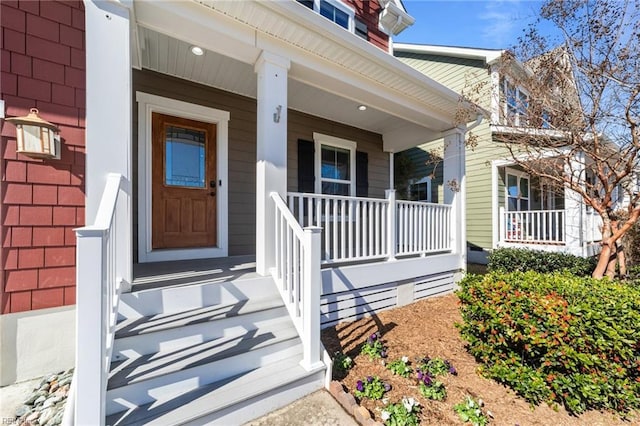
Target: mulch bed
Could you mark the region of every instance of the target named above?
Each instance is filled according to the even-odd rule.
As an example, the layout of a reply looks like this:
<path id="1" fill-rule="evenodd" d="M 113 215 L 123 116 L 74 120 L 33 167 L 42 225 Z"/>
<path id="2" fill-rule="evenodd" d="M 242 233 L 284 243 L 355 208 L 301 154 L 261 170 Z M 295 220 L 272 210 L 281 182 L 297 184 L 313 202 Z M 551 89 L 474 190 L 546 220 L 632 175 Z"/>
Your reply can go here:
<path id="1" fill-rule="evenodd" d="M 579 417 L 571 416 L 561 407 L 553 408 L 545 404 L 532 408 L 526 401 L 504 386 L 477 374 L 478 363 L 467 352 L 454 323 L 462 321 L 458 307 L 458 299 L 454 294 L 423 300 L 407 306 L 383 312 L 377 315 L 349 323 L 342 323 L 323 331 L 322 340 L 328 352 L 333 355 L 337 351 L 342 351 L 354 360 L 354 367 L 341 377 L 334 372 L 334 379 L 339 380 L 346 390 L 353 395 L 358 380 L 363 380 L 368 376 L 378 376 L 393 387 L 385 396 L 389 402 L 398 402 L 405 396 L 411 396 L 418 400 L 422 406 L 421 425 L 461 425 L 462 421 L 453 410 L 454 405 L 464 400 L 466 395 L 483 399 L 486 409 L 493 414 L 492 425 L 581 425 L 621 425 L 640 424 L 640 415 L 635 415 L 631 421 L 623 421 L 615 413 L 587 412 Z M 380 332 L 388 350 L 387 361 L 395 360 L 407 355 L 415 368 L 415 360 L 426 356 L 448 359 L 458 371 L 458 376 L 447 375 L 439 379 L 446 385 L 448 397 L 442 402 L 425 399 L 420 394 L 413 373 L 410 379 L 395 376 L 378 360 L 370 361 L 366 355 L 360 355 L 360 347 L 373 332 Z M 359 403 L 369 410 L 374 419 L 381 422 L 380 414 L 385 403 L 366 399 Z"/>

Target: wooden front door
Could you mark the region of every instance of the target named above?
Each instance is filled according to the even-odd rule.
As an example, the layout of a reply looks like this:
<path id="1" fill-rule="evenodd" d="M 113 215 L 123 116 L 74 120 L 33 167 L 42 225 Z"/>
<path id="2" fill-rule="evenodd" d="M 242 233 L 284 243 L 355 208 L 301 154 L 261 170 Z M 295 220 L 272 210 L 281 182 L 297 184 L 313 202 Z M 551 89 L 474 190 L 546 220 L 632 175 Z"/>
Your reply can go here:
<path id="1" fill-rule="evenodd" d="M 157 113 L 152 113 L 152 249 L 213 247 L 217 245 L 217 234 L 216 191 L 217 187 L 216 164 L 216 125 Z"/>

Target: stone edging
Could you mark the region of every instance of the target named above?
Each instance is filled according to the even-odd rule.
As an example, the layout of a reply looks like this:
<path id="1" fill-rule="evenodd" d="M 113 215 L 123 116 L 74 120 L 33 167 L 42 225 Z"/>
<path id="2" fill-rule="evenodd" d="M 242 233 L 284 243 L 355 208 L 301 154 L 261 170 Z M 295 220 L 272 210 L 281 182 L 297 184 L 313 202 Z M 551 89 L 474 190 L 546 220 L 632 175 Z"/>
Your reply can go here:
<path id="1" fill-rule="evenodd" d="M 330 383 L 329 392 L 333 397 L 347 412 L 353 416 L 360 425 L 365 426 L 383 426 L 382 424 L 372 419 L 368 410 L 364 407 L 359 406 L 352 395 L 345 391 L 341 383 L 335 380 Z"/>

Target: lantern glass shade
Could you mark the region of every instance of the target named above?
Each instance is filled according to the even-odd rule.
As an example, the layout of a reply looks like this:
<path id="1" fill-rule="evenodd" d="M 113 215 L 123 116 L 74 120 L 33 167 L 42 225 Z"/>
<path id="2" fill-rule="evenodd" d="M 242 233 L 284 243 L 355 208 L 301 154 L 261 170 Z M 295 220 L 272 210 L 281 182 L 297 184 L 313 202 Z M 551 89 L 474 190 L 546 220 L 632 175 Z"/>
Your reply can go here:
<path id="1" fill-rule="evenodd" d="M 57 134 L 58 130 L 56 126 L 38 117 L 38 110 L 33 108 L 28 116 L 11 118 L 5 120 L 15 124 L 16 128 L 17 144 L 17 152 L 35 158 L 54 158 L 58 157 L 58 153 Z"/>

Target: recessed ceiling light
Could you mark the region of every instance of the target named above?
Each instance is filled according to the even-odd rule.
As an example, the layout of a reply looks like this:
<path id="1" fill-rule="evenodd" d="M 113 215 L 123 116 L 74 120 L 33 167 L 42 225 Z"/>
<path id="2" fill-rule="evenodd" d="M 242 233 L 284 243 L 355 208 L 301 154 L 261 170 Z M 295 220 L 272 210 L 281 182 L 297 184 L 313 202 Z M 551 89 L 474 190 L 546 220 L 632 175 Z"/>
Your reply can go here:
<path id="1" fill-rule="evenodd" d="M 359 111 L 364 111 L 368 108 L 364 105 L 359 105 L 358 108 Z"/>
<path id="2" fill-rule="evenodd" d="M 190 49 L 193 54 L 197 56 L 201 56 L 204 54 L 204 50 L 200 47 L 196 46 L 191 46 L 191 48 Z"/>

